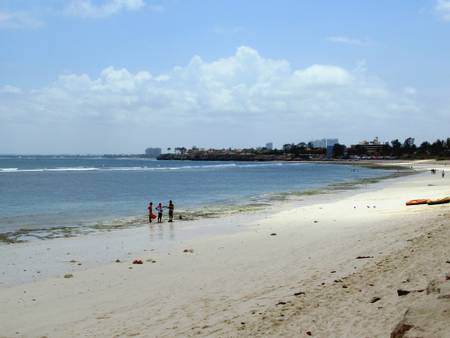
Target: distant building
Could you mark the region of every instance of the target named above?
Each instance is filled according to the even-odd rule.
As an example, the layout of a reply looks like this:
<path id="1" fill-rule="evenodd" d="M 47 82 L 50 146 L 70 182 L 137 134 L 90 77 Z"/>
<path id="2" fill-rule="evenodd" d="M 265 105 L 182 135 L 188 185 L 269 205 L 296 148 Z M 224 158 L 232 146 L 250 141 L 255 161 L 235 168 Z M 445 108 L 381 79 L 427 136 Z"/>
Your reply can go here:
<path id="1" fill-rule="evenodd" d="M 146 148 L 145 153 L 145 154 L 147 157 L 156 158 L 161 155 L 161 148 Z"/>
<path id="2" fill-rule="evenodd" d="M 360 142 L 359 145 L 380 145 L 379 139 L 380 138 L 376 137 L 372 140 L 374 141 L 367 141 L 365 140 Z"/>
<path id="3" fill-rule="evenodd" d="M 336 138 L 331 138 L 325 139 L 325 138 L 323 139 L 310 141 L 309 143 L 311 143 L 314 148 L 321 148 L 326 149 L 329 147 L 333 147 L 334 145 L 339 143 L 339 140 Z"/>
<path id="4" fill-rule="evenodd" d="M 326 149 L 326 158 L 330 159 L 331 158 L 333 157 L 333 149 L 334 143 L 333 146 L 327 146 Z"/>
<path id="5" fill-rule="evenodd" d="M 384 146 L 381 142 L 380 144 L 378 137 L 374 137 L 373 141 L 365 141 L 367 140 L 362 141 L 357 145 L 352 145 L 351 148 L 355 150 L 358 146 L 365 154 L 372 156 L 377 156 L 381 155 L 383 150 Z"/>
<path id="6" fill-rule="evenodd" d="M 267 144 L 266 142 L 265 148 L 268 150 L 273 150 L 273 143 L 272 142 L 268 142 Z"/>

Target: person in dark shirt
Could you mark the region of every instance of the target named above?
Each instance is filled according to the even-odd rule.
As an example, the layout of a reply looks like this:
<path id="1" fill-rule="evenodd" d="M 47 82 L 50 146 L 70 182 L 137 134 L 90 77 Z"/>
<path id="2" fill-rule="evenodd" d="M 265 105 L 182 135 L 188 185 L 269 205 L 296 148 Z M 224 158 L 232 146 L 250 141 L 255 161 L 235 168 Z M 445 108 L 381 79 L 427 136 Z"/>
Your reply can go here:
<path id="1" fill-rule="evenodd" d="M 171 199 L 169 202 L 168 208 L 169 216 L 169 222 L 173 222 L 174 209 L 174 205 Z"/>

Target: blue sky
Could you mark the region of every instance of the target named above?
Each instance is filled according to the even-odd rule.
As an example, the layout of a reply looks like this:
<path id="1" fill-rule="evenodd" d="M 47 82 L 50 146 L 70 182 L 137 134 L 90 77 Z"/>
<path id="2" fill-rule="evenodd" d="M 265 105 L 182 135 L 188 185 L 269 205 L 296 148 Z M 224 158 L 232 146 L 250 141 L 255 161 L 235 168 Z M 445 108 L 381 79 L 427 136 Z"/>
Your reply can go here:
<path id="1" fill-rule="evenodd" d="M 1 0 L 0 8 L 0 153 L 54 153 L 139 152 L 147 146 L 257 146 L 271 140 L 277 145 L 325 137 L 338 137 L 347 144 L 378 136 L 383 140 L 412 136 L 419 140 L 449 137 L 450 49 L 450 0 L 398 1 L 246 1 L 117 0 L 41 1 Z"/>

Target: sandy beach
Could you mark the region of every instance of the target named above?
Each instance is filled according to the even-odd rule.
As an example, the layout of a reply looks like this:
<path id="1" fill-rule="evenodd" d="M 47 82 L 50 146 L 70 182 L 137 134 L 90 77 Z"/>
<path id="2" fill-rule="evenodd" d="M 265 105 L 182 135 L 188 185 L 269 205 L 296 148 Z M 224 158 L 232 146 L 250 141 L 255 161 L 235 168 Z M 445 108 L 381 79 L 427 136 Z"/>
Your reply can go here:
<path id="1" fill-rule="evenodd" d="M 448 246 L 450 235 L 450 204 L 405 206 L 405 201 L 417 198 L 438 198 L 450 195 L 450 174 L 445 162 L 417 162 L 411 165 L 420 172 L 415 175 L 389 179 L 348 192 L 313 197 L 308 201 L 289 202 L 272 211 L 238 215 L 217 219 L 210 219 L 184 224 L 185 230 L 171 229 L 166 222 L 163 229 L 145 227 L 84 236 L 1 246 L 0 262 L 2 270 L 0 289 L 0 337 L 291 337 L 391 337 L 419 337 L 450 337 L 450 280 L 446 280 L 446 274 L 450 272 L 450 253 Z M 161 245 L 152 237 L 174 236 L 174 240 Z M 446 177 L 428 172 L 431 167 L 448 170 Z M 142 265 L 130 264 L 135 257 L 144 260 Z"/>

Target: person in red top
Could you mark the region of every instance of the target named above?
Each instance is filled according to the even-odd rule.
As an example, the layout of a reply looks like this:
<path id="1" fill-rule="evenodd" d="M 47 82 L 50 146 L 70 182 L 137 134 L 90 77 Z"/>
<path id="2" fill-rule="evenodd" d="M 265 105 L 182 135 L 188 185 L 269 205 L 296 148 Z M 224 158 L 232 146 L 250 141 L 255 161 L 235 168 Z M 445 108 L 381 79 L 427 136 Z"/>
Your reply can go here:
<path id="1" fill-rule="evenodd" d="M 153 222 L 152 221 L 153 215 L 152 209 L 153 211 L 153 204 L 151 201 L 148 206 L 148 211 L 149 223 Z"/>

